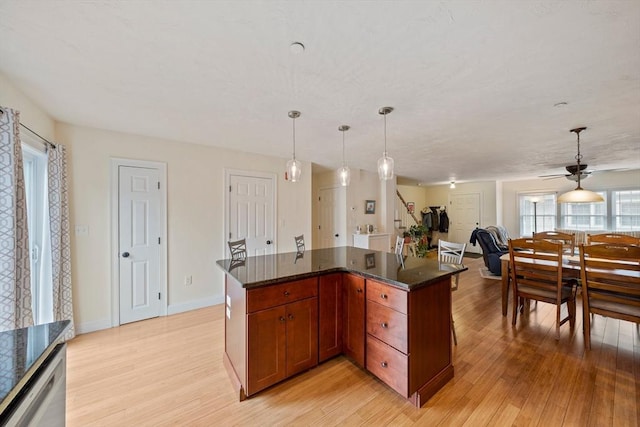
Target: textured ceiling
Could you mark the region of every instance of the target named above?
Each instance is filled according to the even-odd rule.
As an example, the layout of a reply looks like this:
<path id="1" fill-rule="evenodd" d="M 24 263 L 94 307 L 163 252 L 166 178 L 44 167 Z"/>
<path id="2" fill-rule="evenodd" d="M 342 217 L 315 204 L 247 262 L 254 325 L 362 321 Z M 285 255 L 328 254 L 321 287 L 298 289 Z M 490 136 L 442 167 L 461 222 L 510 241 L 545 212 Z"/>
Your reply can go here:
<path id="1" fill-rule="evenodd" d="M 33 1 L 0 0 L 0 71 L 57 120 L 68 123 L 277 156 L 284 160 L 292 155 L 292 131 L 287 112 L 295 108 L 303 113 L 296 123 L 296 157 L 324 168 L 337 169 L 341 163 L 341 123 L 352 126 L 345 136 L 348 166 L 373 171 L 383 150 L 383 118 L 377 112 L 382 105 L 396 108 L 387 118 L 387 145 L 399 176 L 425 183 L 517 178 L 564 172 L 564 166 L 574 162 L 576 140 L 569 128 L 588 126 L 581 136 L 581 150 L 589 169 L 640 168 L 640 1 L 485 1 L 481 2 L 355 1 Z M 288 46 L 296 40 L 307 46 L 303 54 L 293 55 Z"/>

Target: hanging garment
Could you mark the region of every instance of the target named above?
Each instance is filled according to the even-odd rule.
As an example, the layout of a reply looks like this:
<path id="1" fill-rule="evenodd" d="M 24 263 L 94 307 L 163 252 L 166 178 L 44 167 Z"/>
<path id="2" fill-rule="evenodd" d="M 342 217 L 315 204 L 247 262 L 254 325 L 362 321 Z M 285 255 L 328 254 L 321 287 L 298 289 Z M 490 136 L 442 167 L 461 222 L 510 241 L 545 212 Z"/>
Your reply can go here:
<path id="1" fill-rule="evenodd" d="M 426 227 L 429 231 L 432 228 L 433 224 L 432 218 L 430 213 L 421 212 L 422 218 L 422 225 Z"/>
<path id="2" fill-rule="evenodd" d="M 440 214 L 440 219 L 439 223 L 440 223 L 439 227 L 439 231 L 442 232 L 447 233 L 448 231 L 449 225 L 449 221 L 448 216 L 445 210 L 443 210 Z"/>
<path id="3" fill-rule="evenodd" d="M 438 208 L 432 207 L 431 210 L 430 214 L 432 218 L 432 220 L 433 230 L 438 231 L 439 229 L 439 215 L 437 209 Z"/>

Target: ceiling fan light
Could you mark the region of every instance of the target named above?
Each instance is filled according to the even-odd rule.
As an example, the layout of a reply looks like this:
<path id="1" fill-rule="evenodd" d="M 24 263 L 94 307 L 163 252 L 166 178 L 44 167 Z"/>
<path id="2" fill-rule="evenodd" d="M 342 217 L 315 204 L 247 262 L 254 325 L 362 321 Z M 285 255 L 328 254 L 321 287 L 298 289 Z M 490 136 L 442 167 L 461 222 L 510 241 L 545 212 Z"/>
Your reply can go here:
<path id="1" fill-rule="evenodd" d="M 603 202 L 604 198 L 599 194 L 592 191 L 586 190 L 581 188 L 577 188 L 577 189 L 567 192 L 559 196 L 557 200 L 558 203 L 592 203 Z"/>

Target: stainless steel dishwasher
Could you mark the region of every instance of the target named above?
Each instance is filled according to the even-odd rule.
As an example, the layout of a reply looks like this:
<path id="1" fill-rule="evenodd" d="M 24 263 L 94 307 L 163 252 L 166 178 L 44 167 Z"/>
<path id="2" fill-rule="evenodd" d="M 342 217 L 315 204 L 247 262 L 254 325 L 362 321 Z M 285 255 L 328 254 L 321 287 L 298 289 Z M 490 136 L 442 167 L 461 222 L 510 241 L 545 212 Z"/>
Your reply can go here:
<path id="1" fill-rule="evenodd" d="M 7 419 L 2 421 L 2 426 L 19 427 L 25 426 L 34 427 L 65 427 L 66 393 L 66 344 L 62 343 L 56 346 L 45 362 L 39 368 L 20 394 L 16 399 L 16 403 Z"/>

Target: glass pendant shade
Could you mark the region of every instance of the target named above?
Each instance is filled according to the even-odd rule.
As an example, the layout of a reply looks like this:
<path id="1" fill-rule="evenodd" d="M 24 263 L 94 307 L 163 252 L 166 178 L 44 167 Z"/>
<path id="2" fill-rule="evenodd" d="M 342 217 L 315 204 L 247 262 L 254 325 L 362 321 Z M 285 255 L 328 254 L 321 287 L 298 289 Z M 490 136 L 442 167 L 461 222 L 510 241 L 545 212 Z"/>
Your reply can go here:
<path id="1" fill-rule="evenodd" d="M 346 166 L 345 153 L 345 132 L 349 130 L 350 126 L 346 125 L 342 125 L 337 129 L 342 132 L 342 166 L 337 172 L 340 185 L 345 187 L 349 185 L 350 183 L 351 174 L 350 169 Z"/>
<path id="2" fill-rule="evenodd" d="M 343 187 L 349 186 L 350 182 L 350 175 L 351 175 L 349 167 L 345 166 L 342 166 L 338 171 L 339 181 L 341 186 L 345 186 Z"/>
<path id="3" fill-rule="evenodd" d="M 300 180 L 302 170 L 301 169 L 301 163 L 294 158 L 291 158 L 287 163 L 287 169 L 288 179 L 292 182 L 296 182 Z"/>
<path id="4" fill-rule="evenodd" d="M 296 160 L 295 151 L 295 119 L 299 117 L 302 114 L 298 111 L 289 111 L 288 116 L 293 119 L 293 150 L 292 159 L 288 161 L 286 167 L 287 175 L 287 179 L 292 182 L 296 182 L 300 180 L 302 170 L 300 162 Z"/>
<path id="5" fill-rule="evenodd" d="M 583 188 L 579 187 L 574 190 L 570 191 L 559 196 L 557 200 L 558 203 L 586 203 L 603 202 L 604 200 L 602 196 L 592 191 L 581 189 Z"/>
<path id="6" fill-rule="evenodd" d="M 588 203 L 603 202 L 604 200 L 602 196 L 592 191 L 586 190 L 581 187 L 581 162 L 582 156 L 580 153 L 580 132 L 586 129 L 586 127 L 580 127 L 571 130 L 570 132 L 576 133 L 577 137 L 577 155 L 575 156 L 577 163 L 576 167 L 577 175 L 577 187 L 576 189 L 560 195 L 557 200 L 558 203 Z"/>
<path id="7" fill-rule="evenodd" d="M 393 178 L 394 174 L 394 161 L 392 157 L 388 157 L 386 152 L 384 152 L 382 157 L 378 161 L 378 172 L 380 180 L 388 180 Z"/>
<path id="8" fill-rule="evenodd" d="M 383 155 L 378 161 L 378 172 L 380 180 L 389 180 L 393 178 L 394 174 L 394 160 L 387 155 L 386 126 L 386 115 L 390 113 L 394 110 L 393 107 L 383 107 L 379 109 L 379 114 L 384 115 L 384 150 Z"/>

